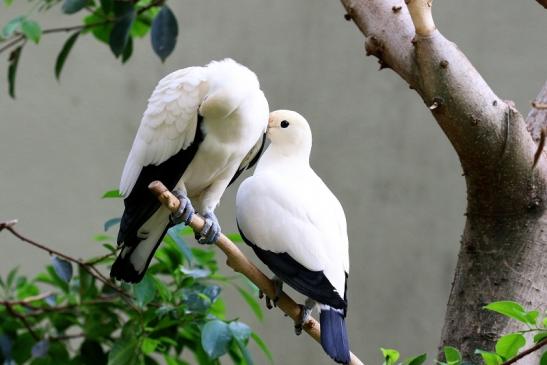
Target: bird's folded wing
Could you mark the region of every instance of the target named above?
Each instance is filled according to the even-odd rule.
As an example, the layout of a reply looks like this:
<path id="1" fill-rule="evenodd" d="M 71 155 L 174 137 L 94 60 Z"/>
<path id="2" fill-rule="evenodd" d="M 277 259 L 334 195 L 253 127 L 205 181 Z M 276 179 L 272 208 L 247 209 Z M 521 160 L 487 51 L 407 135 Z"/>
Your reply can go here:
<path id="1" fill-rule="evenodd" d="M 158 84 L 150 97 L 139 128 L 124 168 L 120 184 L 120 191 L 123 196 L 127 197 L 131 192 L 143 168 L 148 165 L 159 165 L 182 150 L 186 149 L 193 143 L 196 132 L 199 106 L 208 89 L 206 73 L 203 67 L 190 67 L 173 72 L 162 79 Z"/>

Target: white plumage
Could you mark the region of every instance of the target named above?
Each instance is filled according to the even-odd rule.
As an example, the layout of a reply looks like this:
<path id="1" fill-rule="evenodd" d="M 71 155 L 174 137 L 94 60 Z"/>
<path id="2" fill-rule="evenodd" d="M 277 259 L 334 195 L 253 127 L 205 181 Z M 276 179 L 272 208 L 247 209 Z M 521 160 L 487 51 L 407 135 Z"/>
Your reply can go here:
<path id="1" fill-rule="evenodd" d="M 309 126 L 305 119 L 295 112 L 281 110 L 271 113 L 267 135 L 271 143 L 258 163 L 253 176 L 246 179 L 238 190 L 236 204 L 238 225 L 243 236 L 259 256 L 280 279 L 319 303 L 321 310 L 334 310 L 345 317 L 346 305 L 346 279 L 349 272 L 348 238 L 344 211 L 338 200 L 309 165 L 312 138 Z M 340 334 L 338 327 L 332 336 L 346 336 L 346 346 L 330 345 L 322 342 L 325 349 L 336 361 L 343 362 L 348 359 L 347 334 Z M 325 276 L 328 282 L 320 282 Z M 297 269 L 298 264 L 304 267 Z"/>
<path id="2" fill-rule="evenodd" d="M 154 252 L 170 224 L 168 210 L 158 204 L 147 188 L 148 183 L 154 180 L 162 180 L 170 190 L 176 189 L 189 198 L 197 211 L 218 226 L 213 212 L 226 188 L 233 179 L 254 160 L 262 145 L 268 118 L 268 105 L 255 74 L 247 68 L 230 59 L 214 61 L 203 67 L 191 67 L 176 71 L 163 78 L 155 88 L 149 100 L 123 171 L 119 190 L 125 198 L 125 209 L 117 242 L 122 245 L 123 249 L 111 272 L 113 277 L 128 281 L 140 281 Z"/>

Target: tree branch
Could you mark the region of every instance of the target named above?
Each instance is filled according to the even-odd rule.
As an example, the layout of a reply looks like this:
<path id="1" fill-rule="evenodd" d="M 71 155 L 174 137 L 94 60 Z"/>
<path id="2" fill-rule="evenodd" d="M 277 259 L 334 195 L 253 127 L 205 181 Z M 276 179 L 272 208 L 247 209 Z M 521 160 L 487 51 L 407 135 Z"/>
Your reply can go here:
<path id="1" fill-rule="evenodd" d="M 432 4 L 432 0 L 405 0 L 413 23 L 415 27 L 416 35 L 423 37 L 427 37 L 433 34 L 436 29 L 433 19 L 431 10 Z"/>
<path id="2" fill-rule="evenodd" d="M 26 237 L 22 235 L 12 227 L 17 223 L 17 219 L 12 221 L 0 222 L 0 232 L 4 229 L 8 230 L 12 234 L 20 240 L 47 252 L 51 255 L 55 255 L 65 260 L 73 263 L 81 267 L 91 275 L 101 282 L 115 291 L 125 300 L 127 304 L 131 306 L 135 311 L 140 312 L 140 311 L 131 301 L 131 296 L 108 279 L 92 264 L 90 264 L 62 253 Z"/>
<path id="3" fill-rule="evenodd" d="M 252 263 L 239 249 L 232 241 L 222 234 L 215 244 L 224 252 L 227 257 L 227 264 L 235 271 L 244 275 L 270 298 L 276 297 L 275 288 L 273 282 Z M 157 196 L 159 201 L 172 212 L 176 212 L 181 202 L 159 181 L 154 181 L 149 185 L 149 189 Z M 293 299 L 289 297 L 286 293 L 282 292 L 276 306 L 295 321 L 300 318 L 301 308 Z M 320 343 L 320 325 L 314 318 L 310 317 L 303 327 L 306 332 L 316 341 Z M 199 232 L 203 227 L 205 223 L 202 217 L 194 214 L 189 225 L 194 231 Z M 363 364 L 352 352 L 351 355 L 350 365 L 356 365 Z"/>
<path id="4" fill-rule="evenodd" d="M 8 302 L 4 304 L 9 314 L 16 318 L 20 320 L 27 329 L 28 331 L 35 340 L 39 342 L 40 338 L 37 333 L 33 330 L 31 325 L 30 324 L 24 316 L 13 309 L 12 305 Z"/>
<path id="5" fill-rule="evenodd" d="M 520 353 L 516 356 L 509 360 L 501 364 L 502 365 L 508 365 L 512 364 L 529 355 L 537 351 L 547 344 L 547 337 L 532 347 Z"/>

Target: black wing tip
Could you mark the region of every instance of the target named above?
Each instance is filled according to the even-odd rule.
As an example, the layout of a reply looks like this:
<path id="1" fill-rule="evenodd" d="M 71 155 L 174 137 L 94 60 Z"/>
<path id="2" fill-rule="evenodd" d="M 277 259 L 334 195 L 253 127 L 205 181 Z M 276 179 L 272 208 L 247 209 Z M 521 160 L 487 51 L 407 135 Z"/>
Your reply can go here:
<path id="1" fill-rule="evenodd" d="M 134 269 L 133 265 L 129 262 L 130 253 L 124 258 L 118 256 L 111 268 L 110 275 L 111 278 L 133 284 L 142 281 L 145 273 L 145 269 L 140 273 Z"/>
<path id="2" fill-rule="evenodd" d="M 320 338 L 321 344 L 325 352 L 336 362 L 342 364 L 348 364 L 350 361 L 350 353 L 348 336 L 344 318 L 344 314 L 332 309 L 321 309 L 320 316 L 321 336 Z"/>

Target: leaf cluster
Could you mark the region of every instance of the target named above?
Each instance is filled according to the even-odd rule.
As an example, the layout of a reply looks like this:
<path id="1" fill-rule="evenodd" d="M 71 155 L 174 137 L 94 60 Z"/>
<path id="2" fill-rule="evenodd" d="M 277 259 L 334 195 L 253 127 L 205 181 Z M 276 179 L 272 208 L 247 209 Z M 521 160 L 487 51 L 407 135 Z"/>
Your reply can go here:
<path id="1" fill-rule="evenodd" d="M 175 48 L 178 35 L 178 23 L 175 15 L 164 0 L 137 0 L 133 1 L 121 0 L 34 0 L 37 5 L 28 14 L 16 16 L 0 29 L 0 53 L 9 50 L 8 83 L 8 89 L 11 97 L 15 97 L 15 81 L 20 57 L 27 40 L 38 43 L 43 35 L 58 32 L 69 32 L 68 36 L 56 59 L 54 70 L 55 76 L 59 79 L 63 68 L 70 53 L 79 38 L 84 35 L 90 34 L 100 42 L 108 45 L 114 56 L 120 59 L 123 64 L 132 57 L 134 39 L 146 37 L 150 32 L 150 39 L 152 48 L 162 62 L 172 53 Z M 60 5 L 62 12 L 67 15 L 86 13 L 78 25 L 58 28 L 45 29 L 34 19 L 36 11 L 46 11 Z M 4 0 L 5 6 L 10 6 L 14 0 Z"/>
<path id="2" fill-rule="evenodd" d="M 220 356 L 229 356 L 235 364 L 254 364 L 247 347 L 252 339 L 271 361 L 271 354 L 262 340 L 244 323 L 236 319 L 228 319 L 224 302 L 219 296 L 225 286 L 235 286 L 255 314 L 261 319 L 262 313 L 257 302 L 257 288 L 240 276 L 228 277 L 219 273 L 214 249 L 189 246 L 186 241 L 188 236 L 193 236 L 192 229 L 173 227 L 169 232 L 142 282 L 133 285 L 104 282 L 100 269 L 108 269 L 117 252 L 111 236 L 103 233 L 95 237 L 95 241 L 103 245 L 109 253 L 83 261 L 70 261 L 54 254 L 45 270 L 30 280 L 14 269 L 0 280 L 0 363 L 7 364 L 57 365 L 70 364 L 144 364 L 149 365 L 158 364 L 161 357 L 168 365 L 196 364 L 218 364 Z M 105 230 L 117 223 L 117 218 L 106 222 Z M 116 197 L 111 191 L 106 197 Z"/>
<path id="3" fill-rule="evenodd" d="M 509 362 L 519 355 L 529 341 L 533 347 L 531 350 L 540 350 L 547 342 L 547 311 L 534 310 L 526 311 L 522 305 L 513 301 L 498 301 L 486 305 L 484 309 L 500 314 L 508 318 L 519 322 L 526 326 L 525 329 L 501 336 L 496 342 L 495 347 L 495 351 L 486 351 L 478 348 L 475 353 L 480 355 L 484 365 L 500 365 Z M 401 354 L 396 349 L 387 349 L 381 348 L 382 355 L 384 360 L 383 365 L 423 365 L 428 357 L 426 353 L 410 358 L 398 363 Z M 449 346 L 445 346 L 443 350 L 445 361 L 441 362 L 437 361 L 438 365 L 472 365 L 472 363 L 463 360 L 460 351 L 456 348 Z M 544 351 L 541 357 L 539 365 L 547 365 L 547 351 Z M 531 340 L 527 341 L 526 334 L 531 335 Z"/>

